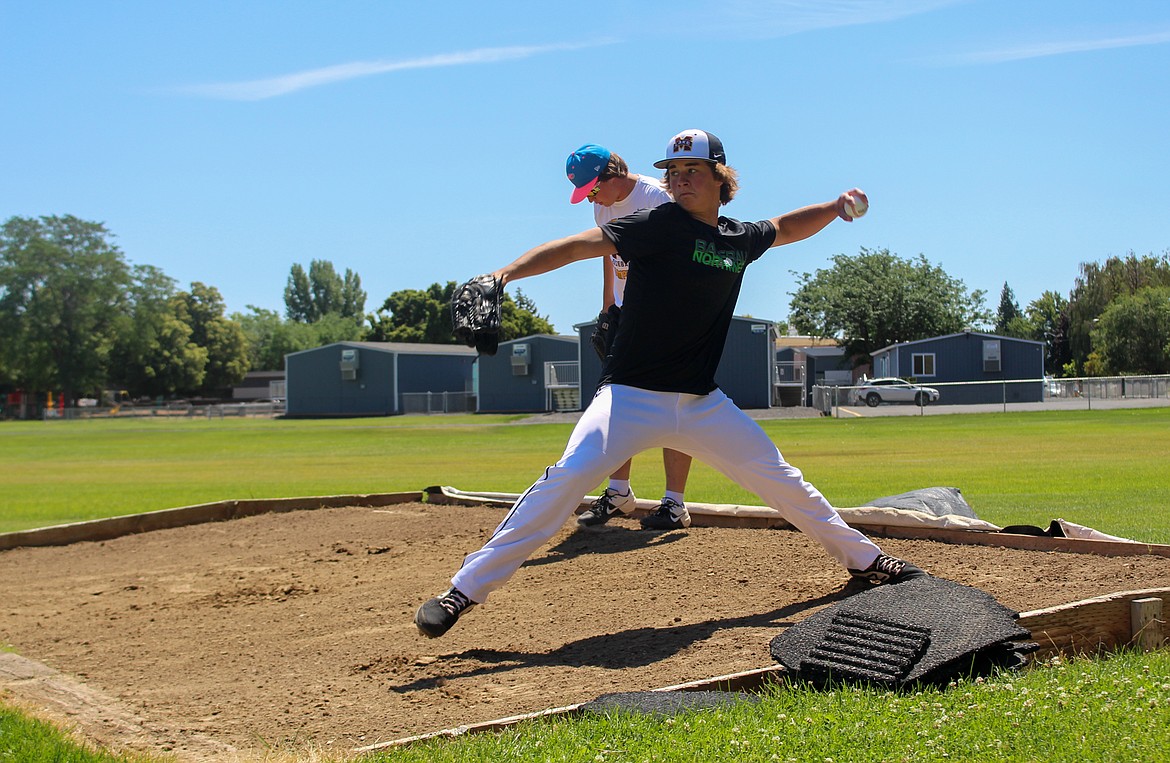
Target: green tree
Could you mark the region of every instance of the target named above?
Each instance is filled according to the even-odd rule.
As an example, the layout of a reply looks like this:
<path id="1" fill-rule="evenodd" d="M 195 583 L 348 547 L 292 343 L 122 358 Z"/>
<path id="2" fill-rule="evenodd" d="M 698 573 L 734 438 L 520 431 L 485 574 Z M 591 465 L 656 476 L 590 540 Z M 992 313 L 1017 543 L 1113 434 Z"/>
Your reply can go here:
<path id="1" fill-rule="evenodd" d="M 1133 295 L 1145 287 L 1170 286 L 1170 250 L 1159 256 L 1151 254 L 1140 257 L 1131 252 L 1124 257 L 1109 257 L 1102 263 L 1081 263 L 1081 272 L 1076 280 L 1069 299 L 1068 313 L 1069 319 L 1068 338 L 1071 361 L 1075 366 L 1083 366 L 1093 349 L 1093 326 L 1116 297 Z"/>
<path id="2" fill-rule="evenodd" d="M 1029 338 L 1046 343 L 1045 367 L 1046 373 L 1055 375 L 1061 373 L 1064 366 L 1070 359 L 1068 344 L 1068 300 L 1057 292 L 1045 291 L 1025 308 L 1025 313 L 1033 333 Z"/>
<path id="3" fill-rule="evenodd" d="M 283 320 L 276 312 L 249 305 L 247 314 L 232 314 L 232 320 L 240 325 L 246 338 L 248 362 L 250 370 L 283 370 L 285 355 L 339 341 L 358 341 L 365 337 L 364 325 L 358 320 L 334 314 L 326 316 L 312 324 Z"/>
<path id="4" fill-rule="evenodd" d="M 1026 323 L 1021 323 L 1019 319 L 1023 317 L 1013 292 L 1006 281 L 1002 287 L 999 305 L 996 316 L 994 331 L 998 334 L 1008 336 L 1016 336 L 1020 338 L 1026 338 L 1030 332 Z M 1022 331 L 1025 333 L 1009 333 L 1013 331 Z"/>
<path id="5" fill-rule="evenodd" d="M 1132 295 L 1123 295 L 1115 298 L 1103 312 L 1092 330 L 1093 345 L 1106 372 L 1112 374 L 1170 374 L 1170 286 L 1141 288 Z"/>
<path id="6" fill-rule="evenodd" d="M 315 346 L 344 341 L 360 341 L 364 339 L 365 333 L 365 327 L 360 318 L 354 318 L 335 313 L 331 313 L 324 316 L 312 325 Z"/>
<path id="7" fill-rule="evenodd" d="M 97 391 L 105 380 L 108 355 L 124 315 L 126 295 L 131 278 L 129 266 L 104 225 L 67 215 L 32 218 L 11 217 L 0 229 L 0 342 L 0 363 L 14 384 L 31 392 L 59 390 L 71 402 L 83 391 Z"/>
<path id="8" fill-rule="evenodd" d="M 870 362 L 872 351 L 897 343 L 957 332 L 986 323 L 991 318 L 983 303 L 985 293 L 980 290 L 968 292 L 962 281 L 950 277 L 940 268 L 930 264 L 921 254 L 913 260 L 902 259 L 885 249 L 873 250 L 862 248 L 858 256 L 837 255 L 832 258 L 832 266 L 812 273 L 796 274 L 798 287 L 793 296 L 789 320 L 798 331 L 814 336 L 838 338 L 857 366 Z"/>
<path id="9" fill-rule="evenodd" d="M 555 334 L 555 329 L 545 316 L 541 316 L 534 301 L 518 289 L 514 300 L 505 295 L 501 305 L 501 340 L 508 340 L 538 334 Z"/>
<path id="10" fill-rule="evenodd" d="M 1002 329 L 996 329 L 995 333 L 1003 336 L 1027 339 L 1032 339 L 1035 332 L 1035 327 L 1027 317 L 1026 314 L 1021 313 L 1012 317 Z"/>
<path id="11" fill-rule="evenodd" d="M 298 263 L 293 263 L 284 294 L 284 299 L 286 307 L 286 317 L 291 321 L 302 323 L 311 323 L 314 317 L 314 308 L 308 276 L 302 266 Z"/>
<path id="12" fill-rule="evenodd" d="M 376 313 L 368 318 L 370 325 L 366 335 L 368 341 L 451 344 L 456 343 L 453 331 L 450 306 L 457 284 L 452 281 L 443 286 L 436 283 L 424 290 L 401 290 L 391 294 Z M 501 341 L 536 334 L 552 334 L 556 331 L 546 317 L 539 316 L 535 302 L 518 290 L 514 301 L 506 292 L 501 300 Z"/>
<path id="13" fill-rule="evenodd" d="M 133 396 L 167 396 L 182 390 L 196 389 L 202 385 L 208 358 L 207 349 L 194 343 L 185 302 L 177 298 L 174 281 L 154 266 L 135 266 L 131 285 L 128 290 L 128 311 L 111 350 L 108 381 L 115 388 L 128 390 Z"/>
<path id="14" fill-rule="evenodd" d="M 312 260 L 307 274 L 301 265 L 293 264 L 285 291 L 286 316 L 291 320 L 303 323 L 313 323 L 330 314 L 337 314 L 343 317 L 362 320 L 367 296 L 361 288 L 361 281 L 358 275 L 347 269 L 343 277 L 339 276 L 332 262 L 324 260 Z"/>
<path id="15" fill-rule="evenodd" d="M 405 289 L 391 293 L 376 313 L 369 318 L 370 324 L 366 337 L 369 341 L 406 342 L 411 343 L 455 343 L 450 311 L 450 301 L 457 284 L 452 281 L 443 286 L 436 283 L 424 290 Z"/>
<path id="16" fill-rule="evenodd" d="M 344 274 L 341 291 L 341 304 L 338 313 L 341 317 L 356 320 L 360 325 L 364 320 L 365 303 L 367 298 L 367 293 L 361 287 L 361 280 L 358 275 L 347 268 Z"/>
<path id="17" fill-rule="evenodd" d="M 246 338 L 242 327 L 224 315 L 225 306 L 218 289 L 193 281 L 190 292 L 179 292 L 176 298 L 185 310 L 186 321 L 191 329 L 191 342 L 207 350 L 207 357 L 202 388 L 212 394 L 217 394 L 242 380 L 248 369 L 248 351 Z"/>
<path id="18" fill-rule="evenodd" d="M 284 366 L 284 355 L 312 348 L 317 346 L 315 332 L 310 324 L 291 320 L 285 321 L 276 312 L 249 305 L 247 314 L 236 313 L 231 317 L 241 326 L 246 338 L 249 366 L 250 370 L 282 370 Z"/>
<path id="19" fill-rule="evenodd" d="M 342 304 L 342 281 L 331 262 L 322 260 L 311 260 L 308 275 L 313 309 L 310 322 L 314 322 L 326 315 L 340 311 Z"/>

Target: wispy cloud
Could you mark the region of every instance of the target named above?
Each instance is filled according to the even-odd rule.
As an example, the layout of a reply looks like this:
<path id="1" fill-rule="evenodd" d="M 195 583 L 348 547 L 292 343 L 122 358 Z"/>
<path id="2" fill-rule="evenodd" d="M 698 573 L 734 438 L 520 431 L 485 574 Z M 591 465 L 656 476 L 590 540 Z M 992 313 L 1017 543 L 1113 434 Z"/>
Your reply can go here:
<path id="1" fill-rule="evenodd" d="M 702 28 L 707 34 L 715 30 L 737 37 L 774 37 L 798 34 L 819 29 L 886 22 L 939 9 L 970 0 L 725 0 L 713 17 L 705 1 L 700 10 L 689 9 L 685 2 L 671 16 L 682 29 Z M 612 44 L 620 40 L 605 39 L 582 43 L 482 48 L 403 60 L 379 60 L 351 62 L 261 79 L 186 85 L 169 88 L 169 92 L 221 100 L 258 101 L 360 78 L 418 69 L 489 64 Z M 666 34 L 659 15 L 644 33 L 655 37 Z"/>
<path id="2" fill-rule="evenodd" d="M 752 37 L 773 37 L 793 35 L 821 29 L 889 22 L 959 4 L 970 0 L 725 0 L 715 15 L 704 22 L 705 29 L 714 26 L 725 32 L 735 32 Z"/>
<path id="3" fill-rule="evenodd" d="M 1129 36 L 1061 41 L 1033 42 L 1010 47 L 947 56 L 932 60 L 935 63 L 948 65 L 971 65 L 994 64 L 1020 60 L 1095 51 L 1170 43 L 1170 30 Z"/>
<path id="4" fill-rule="evenodd" d="M 381 60 L 352 62 L 262 79 L 234 82 L 200 84 L 177 87 L 175 91 L 186 94 L 225 100 L 254 101 L 276 97 L 307 89 L 365 77 L 415 69 L 487 64 L 527 58 L 544 54 L 609 44 L 613 41 L 603 40 L 589 43 L 484 48 L 404 60 Z"/>

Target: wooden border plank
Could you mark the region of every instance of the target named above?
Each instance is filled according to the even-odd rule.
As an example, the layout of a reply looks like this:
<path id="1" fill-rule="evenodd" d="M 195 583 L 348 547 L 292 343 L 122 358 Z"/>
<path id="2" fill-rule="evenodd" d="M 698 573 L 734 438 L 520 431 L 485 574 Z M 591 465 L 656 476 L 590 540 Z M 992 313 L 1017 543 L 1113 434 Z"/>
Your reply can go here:
<path id="1" fill-rule="evenodd" d="M 1170 557 L 1170 545 L 1022 535 L 1007 533 L 924 527 L 906 527 L 849 523 L 867 534 L 879 537 L 928 540 L 963 545 L 979 545 L 1028 550 L 1085 553 L 1107 556 L 1135 556 L 1150 555 Z"/>
<path id="2" fill-rule="evenodd" d="M 294 498 L 231 500 L 121 516 L 0 534 L 0 551 L 25 546 L 48 546 L 67 545 L 77 542 L 108 540 L 126 535 L 217 521 L 223 521 L 266 513 L 350 506 L 381 506 L 422 501 L 422 492 L 359 495 L 344 495 Z"/>
<path id="3" fill-rule="evenodd" d="M 1042 659 L 1058 655 L 1092 655 L 1113 651 L 1132 642 L 1131 602 L 1136 599 L 1155 597 L 1164 599 L 1170 596 L 1170 587 L 1122 592 L 1020 614 L 1018 623 L 1032 633 L 1032 639 L 1041 647 L 1034 657 Z"/>
<path id="4" fill-rule="evenodd" d="M 1170 558 L 1170 545 L 1130 542 L 1048 537 L 919 524 L 911 525 L 895 525 L 844 516 L 848 524 L 873 537 L 928 540 L 961 545 L 976 545 L 1031 550 L 1094 554 L 1108 556 L 1131 556 L 1154 555 Z M 777 510 L 761 506 L 737 506 L 687 502 L 693 527 L 718 527 L 768 529 L 795 529 Z M 509 493 L 473 493 L 442 486 L 431 486 L 424 489 L 428 503 L 455 505 L 481 505 L 510 507 L 520 495 Z M 655 510 L 657 502 L 639 499 L 631 517 L 637 518 Z M 594 496 L 585 496 L 577 507 L 578 513 L 592 503 Z"/>
<path id="5" fill-rule="evenodd" d="M 451 738 L 468 734 L 502 730 L 526 721 L 547 717 L 578 715 L 585 702 L 473 724 L 466 725 L 374 744 L 352 750 L 356 753 L 365 753 L 395 747 L 400 747 L 431 739 L 442 738 Z M 688 691 L 693 692 L 704 691 L 748 692 L 756 691 L 768 684 L 782 680 L 787 671 L 781 664 L 762 668 L 650 690 L 656 692 Z"/>

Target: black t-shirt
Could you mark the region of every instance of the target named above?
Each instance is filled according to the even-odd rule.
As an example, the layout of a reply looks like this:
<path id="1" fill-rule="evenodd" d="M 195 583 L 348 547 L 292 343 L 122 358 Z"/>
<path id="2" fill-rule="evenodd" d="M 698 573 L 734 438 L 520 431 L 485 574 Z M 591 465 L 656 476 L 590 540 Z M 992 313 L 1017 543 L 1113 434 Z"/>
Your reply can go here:
<path id="1" fill-rule="evenodd" d="M 714 380 L 746 266 L 760 257 L 775 241 L 775 229 L 769 220 L 750 224 L 720 216 L 717 229 L 695 219 L 675 202 L 607 222 L 600 227 L 629 266 L 620 322 L 612 351 L 602 373 L 601 383 L 621 384 L 655 391 L 706 394 L 717 388 Z"/>

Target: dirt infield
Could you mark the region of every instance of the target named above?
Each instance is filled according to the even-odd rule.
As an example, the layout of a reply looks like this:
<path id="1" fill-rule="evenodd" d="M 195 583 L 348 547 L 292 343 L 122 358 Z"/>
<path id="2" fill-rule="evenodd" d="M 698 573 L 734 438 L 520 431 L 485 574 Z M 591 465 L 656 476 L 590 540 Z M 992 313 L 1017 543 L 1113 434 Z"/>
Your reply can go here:
<path id="1" fill-rule="evenodd" d="M 607 692 L 644 690 L 770 665 L 769 640 L 802 617 L 839 598 L 844 575 L 816 544 L 791 531 L 702 528 L 671 534 L 647 534 L 628 521 L 599 533 L 573 533 L 571 523 L 503 588 L 440 641 L 421 638 L 411 620 L 420 602 L 443 589 L 466 553 L 479 547 L 503 515 L 501 509 L 409 503 L 381 508 L 339 508 L 265 515 L 55 548 L 22 548 L 0 553 L 0 640 L 22 657 L 60 672 L 57 682 L 8 679 L 2 696 L 75 726 L 82 734 L 114 749 L 169 750 L 186 760 L 258 757 L 271 748 L 345 750 L 395 738 L 588 700 Z M 1032 610 L 1118 591 L 1170 586 L 1170 566 L 1163 557 L 1103 557 L 883 539 L 882 547 L 950 580 L 984 589 L 1013 610 Z M 59 682 L 94 694 L 63 700 Z"/>

